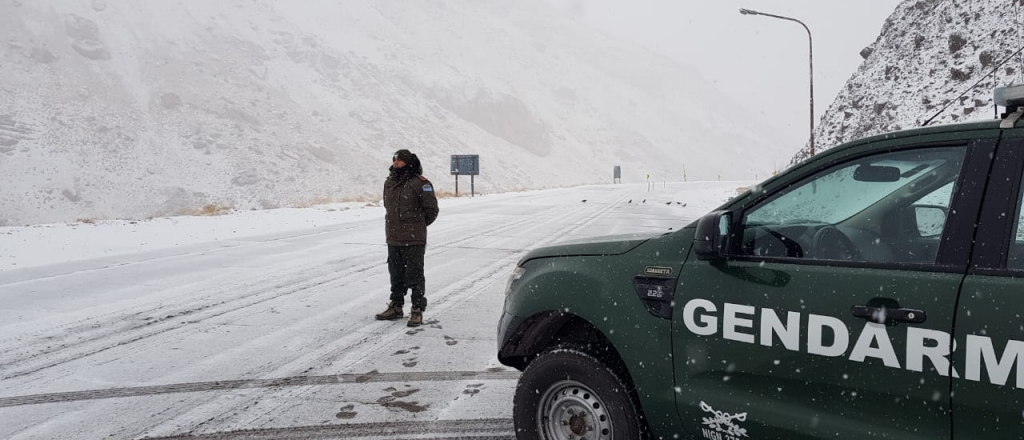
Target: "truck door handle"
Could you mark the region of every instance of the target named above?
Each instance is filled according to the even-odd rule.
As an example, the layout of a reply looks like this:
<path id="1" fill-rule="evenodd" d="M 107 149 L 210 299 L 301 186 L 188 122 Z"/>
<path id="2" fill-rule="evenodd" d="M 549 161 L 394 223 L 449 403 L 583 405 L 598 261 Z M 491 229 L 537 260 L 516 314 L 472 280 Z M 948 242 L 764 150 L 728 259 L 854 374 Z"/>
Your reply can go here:
<path id="1" fill-rule="evenodd" d="M 888 325 L 894 325 L 901 322 L 912 324 L 920 324 L 925 322 L 927 318 L 926 312 L 918 309 L 902 308 L 891 308 L 860 305 L 856 305 L 851 308 L 852 315 L 856 317 L 865 319 L 872 322 L 881 323 Z"/>

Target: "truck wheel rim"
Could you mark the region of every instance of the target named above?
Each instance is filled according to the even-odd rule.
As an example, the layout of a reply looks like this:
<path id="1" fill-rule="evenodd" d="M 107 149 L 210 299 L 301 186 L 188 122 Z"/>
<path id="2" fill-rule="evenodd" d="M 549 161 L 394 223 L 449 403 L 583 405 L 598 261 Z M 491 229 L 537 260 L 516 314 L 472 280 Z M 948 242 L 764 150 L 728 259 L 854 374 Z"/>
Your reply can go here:
<path id="1" fill-rule="evenodd" d="M 544 434 L 543 438 L 553 440 L 608 440 L 612 438 L 612 422 L 608 414 L 605 402 L 587 386 L 575 381 L 568 380 L 553 384 L 543 393 L 538 410 L 538 429 Z"/>

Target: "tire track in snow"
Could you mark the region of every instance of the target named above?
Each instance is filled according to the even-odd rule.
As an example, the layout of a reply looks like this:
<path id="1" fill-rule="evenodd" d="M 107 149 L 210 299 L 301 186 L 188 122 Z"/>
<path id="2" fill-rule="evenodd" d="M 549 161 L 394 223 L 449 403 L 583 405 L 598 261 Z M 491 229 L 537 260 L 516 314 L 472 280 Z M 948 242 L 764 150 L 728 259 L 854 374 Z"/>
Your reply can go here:
<path id="1" fill-rule="evenodd" d="M 204 292 L 204 299 L 210 298 L 214 300 L 197 303 L 186 303 L 177 307 L 167 308 L 162 301 L 152 308 L 124 310 L 110 314 L 102 321 L 96 322 L 95 318 L 74 323 L 79 328 L 91 330 L 91 335 L 69 342 L 42 338 L 36 345 L 47 345 L 31 354 L 22 354 L 35 347 L 23 346 L 3 352 L 4 357 L 11 356 L 9 361 L 0 361 L 0 380 L 20 377 L 45 369 L 158 335 L 268 301 L 295 294 L 308 289 L 343 280 L 382 267 L 377 258 L 367 257 L 367 261 L 339 272 L 322 269 L 318 275 L 313 269 L 297 274 L 286 272 L 290 279 L 273 281 L 265 279 L 246 283 L 246 287 L 228 286 L 213 292 Z M 452 246 L 458 246 L 471 241 L 478 235 L 468 236 L 456 232 L 455 236 L 436 245 L 427 255 L 432 256 L 446 252 Z M 533 220 L 526 218 L 517 222 L 501 224 L 479 234 L 491 234 L 499 231 L 514 229 Z M 141 322 L 137 317 L 147 315 L 154 315 L 158 310 L 160 317 Z M 103 323 L 137 322 L 128 328 Z M 244 295 L 226 298 L 230 292 L 250 292 Z M 82 335 L 79 333 L 66 334 L 64 339 Z M 231 248 L 220 248 L 210 252 L 234 250 Z M 323 233 L 317 232 L 293 237 L 303 237 Z M 21 352 L 10 356 L 11 350 Z"/>
<path id="2" fill-rule="evenodd" d="M 314 341 L 312 345 L 318 349 L 271 371 L 266 370 L 253 373 L 284 375 L 293 374 L 310 365 L 323 365 L 339 361 L 335 367 L 344 370 L 383 350 L 388 350 L 392 342 L 406 336 L 406 332 L 387 332 L 374 330 L 391 326 L 389 322 L 374 322 L 359 324 L 369 330 L 369 336 L 339 328 L 339 333 L 348 335 L 328 341 Z M 534 243 L 543 243 L 564 237 L 598 220 L 629 196 L 628 193 L 615 197 L 604 206 L 594 202 L 589 205 L 586 214 L 581 214 L 580 206 L 565 204 L 547 215 L 546 222 L 539 222 L 535 216 L 529 216 L 519 221 L 488 229 L 491 234 L 500 231 L 515 231 L 523 225 L 537 225 L 530 229 L 543 227 L 543 223 L 565 224 L 539 238 Z M 506 269 L 517 261 L 520 256 L 513 254 L 478 269 L 458 282 L 441 289 L 431 295 L 431 309 L 434 314 L 440 314 L 464 301 L 477 295 L 498 280 L 492 276 Z M 225 400 L 213 395 L 204 402 L 191 401 L 177 412 L 168 411 L 169 416 L 162 422 L 187 426 L 191 419 L 204 421 L 197 428 L 209 423 L 215 425 L 221 417 L 227 417 L 263 398 L 263 395 L 254 395 L 239 401 L 236 397 Z M 276 392 L 280 399 L 296 398 L 307 391 L 301 387 Z M 210 419 L 208 415 L 200 416 L 203 407 L 215 407 L 220 415 Z M 444 245 L 479 240 L 482 235 L 475 233 L 464 240 L 455 240 Z M 581 218 L 571 222 L 566 221 L 574 218 Z M 145 431 L 135 433 L 140 436 Z"/>
<path id="3" fill-rule="evenodd" d="M 63 345 L 56 345 L 41 352 L 25 356 L 15 356 L 10 360 L 0 364 L 0 381 L 24 376 L 59 365 L 70 362 L 182 328 L 197 323 L 269 301 L 288 296 L 350 276 L 371 268 L 366 267 L 357 269 L 340 277 L 323 276 L 297 283 L 272 286 L 253 290 L 251 294 L 229 299 L 216 300 L 216 294 L 207 295 L 215 300 L 204 304 L 192 304 L 167 312 L 165 316 L 133 325 L 127 329 L 119 328 Z"/>
<path id="4" fill-rule="evenodd" d="M 270 440 L 313 439 L 318 440 L 364 438 L 385 438 L 394 439 L 409 438 L 439 440 L 471 439 L 476 440 L 515 440 L 513 419 L 479 419 L 477 420 L 452 420 L 372 423 L 308 426 L 238 430 L 201 434 L 188 434 L 160 437 L 142 437 L 149 440 Z"/>
<path id="5" fill-rule="evenodd" d="M 512 254 L 480 268 L 457 282 L 440 289 L 431 295 L 431 312 L 438 315 L 481 293 L 496 282 L 503 282 L 504 278 L 499 279 L 494 276 L 515 264 L 520 255 Z M 374 331 L 374 338 L 352 334 L 323 344 L 330 349 L 323 350 L 315 359 L 304 359 L 301 363 L 305 365 L 322 365 L 343 356 L 348 359 L 339 367 L 343 370 L 378 352 L 387 350 L 390 342 L 404 336 L 406 332 L 386 333 L 382 337 Z M 553 238 L 563 237 L 599 219 L 619 202 L 630 195 L 625 193 L 615 201 L 602 208 L 595 214 L 586 216 L 584 220 L 566 226 L 548 234 L 541 241 L 546 241 Z M 556 215 L 560 219 L 579 216 L 579 208 L 566 206 L 565 214 Z M 529 218 L 515 224 L 535 223 L 537 219 Z M 386 327 L 390 325 L 387 321 L 368 324 Z M 480 239 L 476 235 L 471 239 Z M 354 343 L 351 339 L 360 339 Z"/>
<path id="6" fill-rule="evenodd" d="M 460 227 L 454 226 L 445 230 L 447 238 L 453 233 L 457 235 L 432 246 L 434 251 L 427 255 L 436 255 L 452 249 L 451 246 L 468 244 L 489 234 L 505 234 L 507 238 L 521 236 L 526 232 L 544 228 L 545 224 L 557 224 L 564 225 L 551 232 L 545 231 L 527 247 L 544 244 L 571 234 L 599 219 L 629 195 L 625 194 L 604 206 L 594 203 L 582 208 L 578 205 L 565 203 L 545 212 L 543 216 L 526 216 L 518 221 L 504 223 L 495 227 L 488 227 L 485 231 L 468 236 Z M 277 375 L 284 376 L 303 372 L 304 368 L 296 368 L 298 364 L 304 363 L 303 367 L 320 364 L 315 360 L 330 359 L 342 354 L 347 359 L 364 357 L 387 343 L 378 336 L 369 338 L 364 335 L 354 335 L 342 344 L 327 344 L 316 354 L 304 356 L 276 367 L 263 366 L 254 376 L 267 375 L 264 373 L 280 371 Z M 443 295 L 435 294 L 432 308 L 441 311 L 476 295 L 495 282 L 493 275 L 514 263 L 518 255 L 511 255 L 479 269 L 465 278 L 466 283 L 457 283 L 447 288 Z M 215 393 L 208 397 L 190 398 L 171 405 L 156 418 L 145 423 L 150 426 L 182 416 L 188 419 L 187 413 L 198 405 L 216 404 L 220 400 Z M 147 430 L 141 426 L 133 428 L 125 427 L 127 431 L 136 431 L 135 437 L 142 434 Z M 375 260 L 365 266 L 365 270 L 382 267 L 380 262 Z M 343 280 L 343 285 L 352 280 L 345 281 L 343 276 L 336 276 L 333 281 Z M 401 337 L 405 332 L 396 332 L 391 339 Z M 300 392 L 300 388 L 294 387 L 295 392 L 285 392 L 289 394 Z M 233 308 L 238 310 L 249 306 L 245 305 Z M 250 284 L 267 283 L 261 280 Z M 287 287 L 278 283 L 278 287 Z M 320 287 L 312 290 L 324 290 Z"/>
<path id="7" fill-rule="evenodd" d="M 243 248 L 271 244 L 277 242 L 328 234 L 332 234 L 366 227 L 360 224 L 368 221 L 364 221 L 348 223 L 344 226 L 332 225 L 305 231 L 301 230 L 289 232 L 265 234 L 234 238 L 220 241 L 190 244 L 185 246 L 189 250 L 172 253 L 173 247 L 151 251 L 139 252 L 121 256 L 136 258 L 131 261 L 118 261 L 118 256 L 110 257 L 99 256 L 83 260 L 65 262 L 44 266 L 27 268 L 13 274 L 5 274 L 0 280 L 0 288 L 23 283 L 29 283 L 114 269 L 121 269 L 132 266 L 158 263 L 164 261 L 213 254 L 218 252 L 235 251 Z M 61 267 L 75 267 L 61 271 Z"/>
<path id="8" fill-rule="evenodd" d="M 499 280 L 493 276 L 503 271 L 518 260 L 519 255 L 511 255 L 475 271 L 473 275 L 464 278 L 456 284 L 447 286 L 431 296 L 433 314 L 439 315 L 465 301 L 474 297 Z M 405 336 L 405 332 L 384 333 L 383 336 L 375 332 L 375 337 L 364 337 L 354 343 L 348 340 L 357 336 L 355 334 L 327 344 L 337 346 L 323 351 L 315 360 L 306 359 L 298 362 L 302 365 L 321 365 L 342 357 L 339 368 L 343 370 L 351 367 L 381 351 L 389 350 L 392 342 Z M 573 222 L 546 234 L 536 242 L 541 242 L 564 237 L 598 220 L 630 195 L 623 194 L 591 214 L 582 216 L 580 220 Z M 565 213 L 559 212 L 552 221 L 561 223 L 568 218 L 580 217 L 579 208 L 572 206 L 564 206 Z M 241 402 L 235 401 L 231 403 L 232 410 L 221 411 L 221 415 L 234 414 L 236 410 L 263 398 L 262 396 L 252 396 Z M 299 398 L 307 389 L 294 388 L 293 391 L 284 391 L 277 396 L 283 400 Z M 538 223 L 534 217 L 517 223 L 518 225 Z M 213 404 L 222 410 L 223 406 L 213 403 L 214 398 L 205 405 Z M 205 420 L 203 424 L 216 423 L 213 418 Z M 386 327 L 388 323 L 378 323 Z M 476 274 L 486 273 L 480 277 Z M 370 326 L 378 324 L 371 322 Z"/>
<path id="9" fill-rule="evenodd" d="M 214 298 L 204 303 L 187 303 L 168 309 L 161 300 L 154 308 L 137 308 L 111 313 L 98 322 L 93 318 L 76 322 L 76 327 L 90 330 L 91 335 L 69 342 L 65 340 L 82 333 L 64 334 L 65 341 L 56 341 L 52 338 L 41 338 L 36 344 L 9 349 L 1 353 L 6 357 L 14 350 L 8 361 L 0 361 L 0 380 L 16 378 L 132 343 L 262 303 L 354 276 L 382 266 L 376 258 L 343 271 L 311 276 L 306 271 L 290 280 L 269 283 L 266 279 L 247 283 L 246 287 L 230 286 L 214 292 L 206 292 L 203 299 Z M 475 241 L 480 237 L 514 229 L 537 221 L 533 216 L 525 216 L 518 221 L 500 224 L 472 235 L 461 234 L 455 226 L 444 232 L 454 232 L 455 236 L 430 247 L 426 256 L 442 254 L 456 247 Z M 562 237 L 599 218 L 628 195 L 624 195 L 600 209 L 597 214 L 585 216 L 584 220 L 549 235 L 548 239 Z M 578 207 L 563 204 L 553 217 L 560 219 L 579 215 Z M 159 310 L 161 317 L 139 322 L 138 316 L 152 315 Z M 250 292 L 249 294 L 218 300 L 230 292 Z M 293 238 L 324 234 L 323 230 L 306 234 L 296 234 L 288 237 Z M 235 250 L 230 247 L 210 250 L 208 254 Z M 112 323 L 138 322 L 127 328 Z M 267 244 L 281 240 L 276 239 L 258 243 Z M 35 352 L 28 354 L 23 353 L 34 348 Z M 305 280 L 298 284 L 291 280 Z M 267 289 L 266 284 L 274 285 Z"/>
<path id="10" fill-rule="evenodd" d="M 205 299 L 213 297 L 213 301 L 186 303 L 170 308 L 161 300 L 147 306 L 140 306 L 69 323 L 56 328 L 74 329 L 60 337 L 42 336 L 33 344 L 13 347 L 0 351 L 0 359 L 11 358 L 0 362 L 0 380 L 15 378 L 160 334 L 283 296 L 290 295 L 312 287 L 344 279 L 382 266 L 377 258 L 363 258 L 365 262 L 340 272 L 331 271 L 326 275 L 309 270 L 297 275 L 290 270 L 279 274 L 292 275 L 289 280 L 280 281 L 264 279 L 212 292 L 202 292 Z M 450 237 L 428 248 L 427 257 L 434 256 L 473 241 L 476 237 L 514 229 L 536 220 L 528 216 L 518 221 L 501 225 L 467 236 L 455 225 L 440 233 Z M 256 246 L 270 244 L 285 239 L 295 239 L 346 230 L 317 231 L 249 244 L 243 246 Z M 208 254 L 237 251 L 238 245 L 161 258 L 148 262 L 193 256 L 199 253 Z M 296 280 L 307 280 L 300 288 L 283 292 L 281 287 L 297 284 Z M 58 359 L 42 360 L 22 369 L 18 366 L 52 355 Z M 251 292 L 246 295 L 222 298 L 231 292 Z M 572 215 L 575 211 L 564 208 L 566 215 Z M 116 323 L 133 322 L 126 328 Z M 188 320 L 182 324 L 180 318 L 188 315 Z M 4 338 L 1 342 L 12 342 L 13 338 Z M 148 319 L 143 322 L 138 317 L 147 315 Z M 100 343 L 101 347 L 89 347 L 94 343 Z M 269 289 L 264 286 L 269 284 L 276 286 Z M 311 281 L 310 277 L 321 277 Z M 121 267 L 113 266 L 104 269 Z"/>
<path id="11" fill-rule="evenodd" d="M 71 392 L 40 394 L 0 398 L 0 408 L 8 407 L 81 401 L 157 395 L 179 393 L 191 393 L 238 389 L 295 387 L 317 385 L 339 385 L 384 382 L 433 382 L 475 380 L 486 381 L 517 380 L 521 373 L 514 371 L 454 371 L 379 373 L 375 371 L 361 374 L 345 374 L 318 376 L 298 376 L 269 379 L 229 380 L 219 381 L 183 383 L 164 385 L 100 389 Z"/>

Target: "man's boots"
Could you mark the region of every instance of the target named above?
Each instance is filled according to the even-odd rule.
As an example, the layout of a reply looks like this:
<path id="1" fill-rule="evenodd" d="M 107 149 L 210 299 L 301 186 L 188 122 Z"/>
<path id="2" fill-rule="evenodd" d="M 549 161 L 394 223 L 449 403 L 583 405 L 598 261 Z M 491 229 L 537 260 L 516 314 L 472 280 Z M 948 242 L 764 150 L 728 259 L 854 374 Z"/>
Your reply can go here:
<path id="1" fill-rule="evenodd" d="M 389 302 L 388 307 L 384 312 L 375 315 L 377 320 L 395 320 L 400 319 L 404 317 L 403 308 L 401 304 L 396 304 L 393 302 Z"/>
<path id="2" fill-rule="evenodd" d="M 411 312 L 410 318 L 407 324 L 408 327 L 417 327 L 423 324 L 423 310 L 419 308 L 413 308 Z"/>

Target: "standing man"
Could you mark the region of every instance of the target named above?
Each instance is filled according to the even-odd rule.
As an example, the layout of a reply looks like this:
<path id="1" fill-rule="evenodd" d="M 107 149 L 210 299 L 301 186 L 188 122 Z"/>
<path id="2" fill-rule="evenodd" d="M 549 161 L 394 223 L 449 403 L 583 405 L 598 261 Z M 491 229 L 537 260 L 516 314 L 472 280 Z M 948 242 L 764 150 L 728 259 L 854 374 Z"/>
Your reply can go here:
<path id="1" fill-rule="evenodd" d="M 426 308 L 424 268 L 424 258 L 427 239 L 427 227 L 438 217 L 439 209 L 431 181 L 422 176 L 422 166 L 417 156 L 406 149 L 400 149 L 393 156 L 393 164 L 384 186 L 384 204 L 386 211 L 386 242 L 388 246 L 388 266 L 391 283 L 390 303 L 385 311 L 376 315 L 376 320 L 396 320 L 404 317 L 403 308 L 406 291 L 412 290 L 412 307 L 408 327 L 415 327 L 423 324 L 423 313 Z"/>

